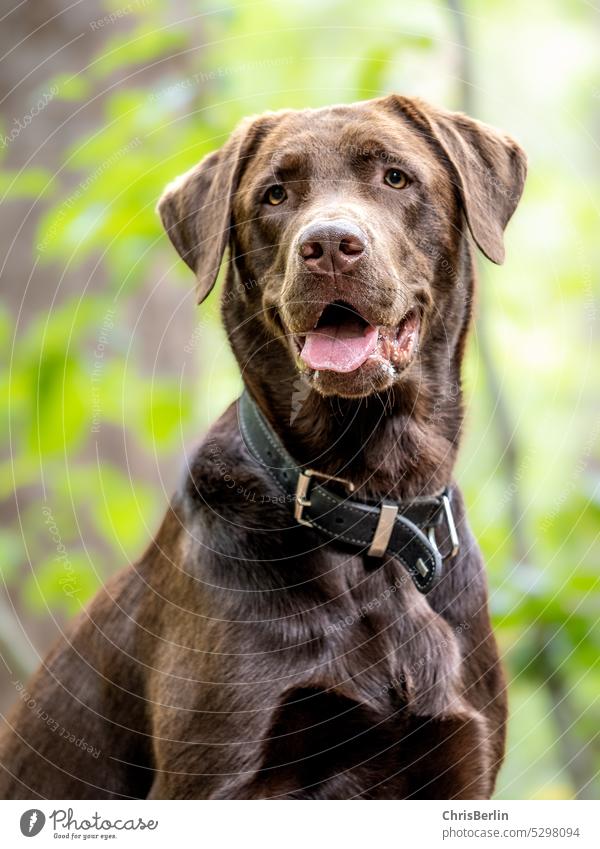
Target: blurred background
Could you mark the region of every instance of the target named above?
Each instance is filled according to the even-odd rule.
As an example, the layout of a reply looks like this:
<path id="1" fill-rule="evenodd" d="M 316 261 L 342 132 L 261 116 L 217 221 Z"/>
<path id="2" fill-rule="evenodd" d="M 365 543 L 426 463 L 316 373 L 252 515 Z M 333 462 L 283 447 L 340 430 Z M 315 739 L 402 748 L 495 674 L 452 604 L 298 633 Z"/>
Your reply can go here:
<path id="1" fill-rule="evenodd" d="M 69 617 L 77 612 L 111 573 L 137 558 L 152 536 L 197 439 L 241 389 L 239 377 L 218 322 L 218 290 L 200 309 L 195 306 L 192 277 L 164 236 L 153 208 L 165 184 L 223 142 L 240 117 L 265 110 L 349 102 L 395 91 L 468 112 L 515 135 L 529 155 L 530 173 L 523 200 L 507 232 L 507 262 L 501 269 L 481 261 L 478 314 L 464 374 L 468 417 L 457 475 L 488 565 L 493 619 L 510 680 L 511 715 L 507 761 L 500 775 L 497 798 L 599 798 L 600 582 L 600 388 L 598 310 L 600 163 L 598 144 L 600 121 L 599 11 L 583 0 L 468 0 L 464 2 L 267 0 L 240 3 L 149 0 L 26 1 L 5 10 L 0 31 L 0 210 L 0 347 L 3 367 L 0 379 L 0 710 L 5 710 Z"/>

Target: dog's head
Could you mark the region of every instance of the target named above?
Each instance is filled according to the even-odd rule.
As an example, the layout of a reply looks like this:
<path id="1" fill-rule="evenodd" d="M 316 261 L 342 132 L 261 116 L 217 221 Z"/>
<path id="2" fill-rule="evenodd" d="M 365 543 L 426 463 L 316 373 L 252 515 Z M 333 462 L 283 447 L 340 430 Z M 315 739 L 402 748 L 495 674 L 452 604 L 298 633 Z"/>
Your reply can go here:
<path id="1" fill-rule="evenodd" d="M 402 381 L 415 361 L 427 355 L 428 338 L 437 336 L 456 341 L 460 328 L 461 305 L 466 301 L 459 274 L 466 222 L 476 244 L 493 263 L 504 261 L 503 231 L 521 196 L 526 170 L 524 154 L 514 141 L 465 115 L 436 110 L 422 102 L 394 95 L 348 106 L 266 114 L 242 123 L 223 147 L 168 187 L 158 206 L 164 226 L 180 255 L 197 275 L 199 301 L 206 296 L 214 284 L 226 246 L 230 246 L 237 321 L 261 324 L 252 331 L 263 340 L 278 338 L 282 353 L 321 394 L 359 398 Z"/>

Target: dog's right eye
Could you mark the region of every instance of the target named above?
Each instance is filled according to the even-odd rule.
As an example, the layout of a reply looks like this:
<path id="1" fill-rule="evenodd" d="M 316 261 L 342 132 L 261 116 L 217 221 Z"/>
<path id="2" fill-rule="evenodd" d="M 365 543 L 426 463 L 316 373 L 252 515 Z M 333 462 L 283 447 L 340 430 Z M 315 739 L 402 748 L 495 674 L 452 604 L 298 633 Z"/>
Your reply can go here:
<path id="1" fill-rule="evenodd" d="M 288 198 L 284 187 L 280 185 L 274 185 L 268 188 L 264 196 L 264 202 L 273 205 L 279 205 Z"/>

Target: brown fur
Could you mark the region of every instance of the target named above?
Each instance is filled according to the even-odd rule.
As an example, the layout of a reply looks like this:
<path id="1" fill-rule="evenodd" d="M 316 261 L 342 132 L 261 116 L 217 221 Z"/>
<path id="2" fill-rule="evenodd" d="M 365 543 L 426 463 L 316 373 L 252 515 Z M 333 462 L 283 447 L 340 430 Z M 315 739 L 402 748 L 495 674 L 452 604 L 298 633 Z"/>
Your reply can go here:
<path id="1" fill-rule="evenodd" d="M 486 584 L 480 554 L 467 525 L 458 490 L 454 504 L 462 542 L 458 557 L 446 560 L 442 579 L 426 597 L 419 594 L 397 560 L 378 562 L 340 550 L 294 522 L 269 477 L 253 460 L 241 440 L 234 404 L 207 434 L 154 542 L 138 564 L 112 579 L 47 658 L 9 718 L 0 740 L 0 797 L 93 798 L 489 798 L 503 757 L 506 713 L 505 686 L 488 617 Z M 271 113 L 243 123 L 224 146 L 167 189 L 158 209 L 174 245 L 196 274 L 200 301 L 212 287 L 226 246 L 230 246 L 222 314 L 247 387 L 296 461 L 354 480 L 359 498 L 402 498 L 438 492 L 450 483 L 462 425 L 460 369 L 473 301 L 474 269 L 467 227 L 478 246 L 495 263 L 503 260 L 502 232 L 520 197 L 525 175 L 524 155 L 513 141 L 468 117 L 436 110 L 421 102 L 393 95 L 379 100 L 312 111 Z M 409 367 L 391 373 L 314 375 L 301 367 L 289 340 L 312 327 L 325 303 L 346 299 L 373 323 L 395 325 L 410 307 L 421 316 L 421 343 Z M 296 249 L 300 232 L 314 219 L 334 216 L 352 219 L 368 237 L 368 250 L 348 274 L 316 276 L 304 267 Z M 385 188 L 380 176 L 392 161 L 412 176 L 410 191 Z M 271 183 L 285 183 L 289 200 L 275 208 L 261 202 Z M 58 726 L 100 751 L 97 757 L 64 738 Z M 303 386 L 300 410 L 292 399 Z"/>

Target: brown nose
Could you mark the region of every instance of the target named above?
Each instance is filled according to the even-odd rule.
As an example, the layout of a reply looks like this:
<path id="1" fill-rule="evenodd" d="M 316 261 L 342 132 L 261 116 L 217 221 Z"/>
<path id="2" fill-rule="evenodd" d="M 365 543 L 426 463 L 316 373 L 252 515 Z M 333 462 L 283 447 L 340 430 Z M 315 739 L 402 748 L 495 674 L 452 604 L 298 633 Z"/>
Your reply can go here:
<path id="1" fill-rule="evenodd" d="M 336 220 L 318 221 L 311 224 L 302 232 L 299 241 L 299 253 L 308 269 L 317 274 L 347 273 L 366 251 L 367 241 L 366 236 L 358 226 L 350 221 L 342 219 Z"/>

